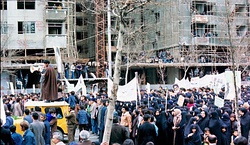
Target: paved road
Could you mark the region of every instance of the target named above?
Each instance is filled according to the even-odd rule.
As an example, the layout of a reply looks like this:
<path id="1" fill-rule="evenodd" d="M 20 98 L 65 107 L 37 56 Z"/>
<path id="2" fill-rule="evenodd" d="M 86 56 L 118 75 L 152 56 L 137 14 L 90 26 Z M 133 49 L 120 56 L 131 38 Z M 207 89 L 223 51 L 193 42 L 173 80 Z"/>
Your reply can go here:
<path id="1" fill-rule="evenodd" d="M 90 140 L 93 142 L 99 141 L 98 136 L 93 134 L 92 135 L 90 130 L 89 134 L 90 132 Z M 75 135 L 75 141 L 79 141 L 79 130 L 77 127 Z M 64 137 L 64 142 L 67 143 L 68 139 L 66 135 Z"/>

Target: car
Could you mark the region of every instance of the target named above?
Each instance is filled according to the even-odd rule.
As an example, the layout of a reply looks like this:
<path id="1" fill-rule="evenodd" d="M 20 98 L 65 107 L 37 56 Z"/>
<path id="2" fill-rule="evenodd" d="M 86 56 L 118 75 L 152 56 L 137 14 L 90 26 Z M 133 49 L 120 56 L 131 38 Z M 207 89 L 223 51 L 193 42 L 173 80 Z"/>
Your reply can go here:
<path id="1" fill-rule="evenodd" d="M 67 128 L 67 124 L 66 119 L 64 115 L 66 112 L 68 115 L 69 111 L 69 104 L 66 102 L 65 101 L 51 102 L 48 103 L 43 101 L 29 101 L 24 104 L 24 107 L 28 109 L 32 112 L 34 111 L 36 106 L 40 107 L 41 108 L 41 112 L 45 114 L 49 112 L 46 112 L 51 108 L 55 108 L 57 117 L 57 132 L 59 132 L 63 137 L 66 134 L 68 134 Z M 23 132 L 21 130 L 20 123 L 23 119 L 23 117 L 15 120 L 14 123 L 16 126 L 16 132 L 23 134 Z"/>

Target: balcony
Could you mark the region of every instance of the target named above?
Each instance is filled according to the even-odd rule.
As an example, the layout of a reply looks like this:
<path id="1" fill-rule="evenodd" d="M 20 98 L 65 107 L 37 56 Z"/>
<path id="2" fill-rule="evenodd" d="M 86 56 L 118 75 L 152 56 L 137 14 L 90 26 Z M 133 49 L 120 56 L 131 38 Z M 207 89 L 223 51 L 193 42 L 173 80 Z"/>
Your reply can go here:
<path id="1" fill-rule="evenodd" d="M 194 45 L 209 45 L 209 37 L 194 37 L 192 41 Z"/>
<path id="2" fill-rule="evenodd" d="M 229 38 L 225 37 L 209 37 L 209 43 L 213 45 L 224 46 L 229 46 L 230 42 L 229 43 Z"/>
<path id="3" fill-rule="evenodd" d="M 58 34 L 50 34 L 46 35 L 46 48 L 52 48 L 56 46 L 56 47 L 65 48 L 67 47 L 67 41 L 66 36 L 68 35 Z"/>
<path id="4" fill-rule="evenodd" d="M 65 21 L 66 19 L 66 9 L 46 9 L 46 21 Z"/>
<path id="5" fill-rule="evenodd" d="M 207 15 L 193 15 L 192 18 L 192 22 L 195 23 L 202 23 L 204 24 L 208 23 L 208 19 Z"/>

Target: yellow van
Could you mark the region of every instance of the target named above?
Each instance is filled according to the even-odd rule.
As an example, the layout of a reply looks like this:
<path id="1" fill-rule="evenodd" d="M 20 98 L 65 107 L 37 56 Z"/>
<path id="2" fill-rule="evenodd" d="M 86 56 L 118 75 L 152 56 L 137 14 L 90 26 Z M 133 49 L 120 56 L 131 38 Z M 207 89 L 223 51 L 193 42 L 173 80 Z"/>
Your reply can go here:
<path id="1" fill-rule="evenodd" d="M 28 109 L 32 112 L 35 110 L 35 106 L 37 106 L 41 108 L 41 112 L 45 114 L 46 114 L 45 110 L 49 110 L 51 108 L 55 108 L 57 117 L 57 131 L 63 136 L 64 134 L 68 134 L 67 127 L 66 119 L 64 115 L 64 113 L 69 113 L 69 105 L 68 103 L 64 101 L 54 102 L 46 103 L 43 101 L 29 101 L 25 103 L 24 107 Z M 24 119 L 23 118 L 15 120 L 16 130 L 17 133 L 23 134 L 20 127 L 20 122 Z"/>

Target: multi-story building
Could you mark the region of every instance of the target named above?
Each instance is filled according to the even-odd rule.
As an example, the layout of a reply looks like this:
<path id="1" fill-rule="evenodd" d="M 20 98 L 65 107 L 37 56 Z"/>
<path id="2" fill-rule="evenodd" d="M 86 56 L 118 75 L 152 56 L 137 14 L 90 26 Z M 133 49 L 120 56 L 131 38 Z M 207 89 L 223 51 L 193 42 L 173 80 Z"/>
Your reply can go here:
<path id="1" fill-rule="evenodd" d="M 30 87 L 39 80 L 39 74 L 35 73 L 30 73 L 30 66 L 36 63 L 40 66 L 43 60 L 47 59 L 51 60 L 52 64 L 55 64 L 55 59 L 54 48 L 60 48 L 62 60 L 68 60 L 75 61 L 77 57 L 75 34 L 75 0 L 55 0 L 57 1 L 49 0 L 5 0 L 1 2 L 1 50 L 2 54 L 1 59 L 1 71 L 8 70 L 14 71 L 20 77 L 21 73 L 23 77 L 29 74 L 29 80 L 28 86 Z"/>
<path id="2" fill-rule="evenodd" d="M 134 20 L 135 25 L 143 27 L 145 34 L 141 35 L 144 41 L 143 46 L 144 48 L 143 53 L 146 58 L 139 60 L 135 59 L 130 62 L 130 72 L 140 72 L 144 77 L 147 82 L 153 83 L 158 83 L 161 77 L 165 78 L 167 83 L 174 83 L 175 77 L 181 79 L 186 72 L 185 76 L 189 77 L 194 74 L 194 70 L 199 70 L 201 75 L 210 74 L 217 72 L 221 73 L 225 71 L 225 69 L 232 66 L 232 54 L 234 57 L 237 68 L 249 66 L 250 62 L 249 46 L 250 42 L 249 35 L 249 1 L 245 0 L 237 0 L 229 1 L 225 0 L 221 1 L 211 0 L 193 0 L 189 1 L 181 0 L 158 0 L 143 7 L 140 11 L 140 17 L 136 16 L 131 16 Z M 159 74 L 163 70 L 164 68 L 164 75 Z M 137 57 L 138 59 L 142 53 L 138 53 Z M 134 73 L 130 73 L 131 75 L 132 79 Z"/>

